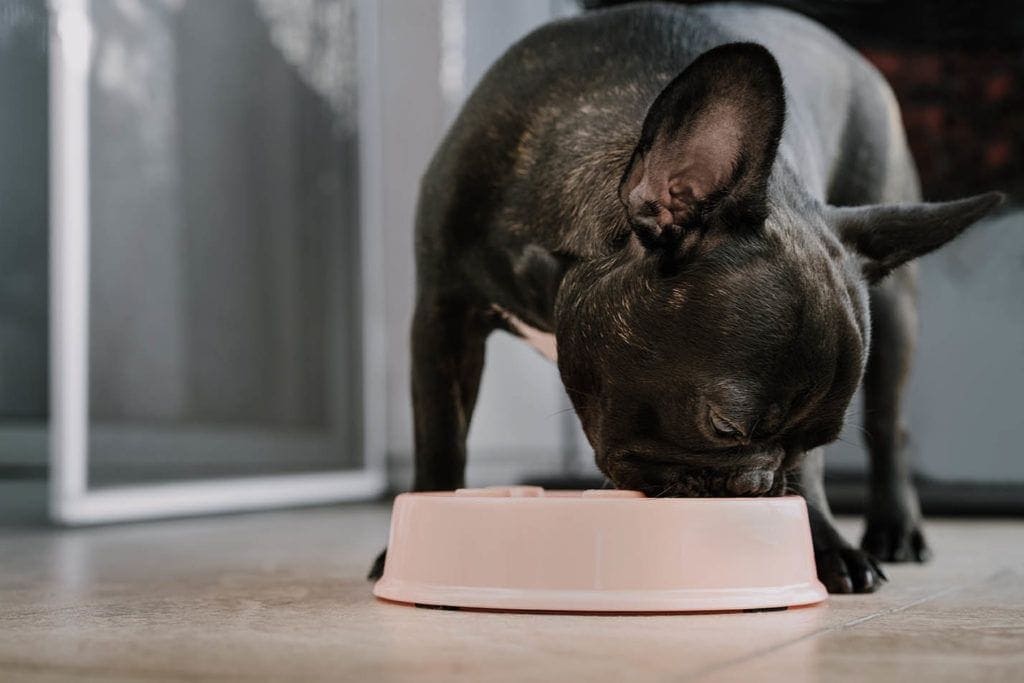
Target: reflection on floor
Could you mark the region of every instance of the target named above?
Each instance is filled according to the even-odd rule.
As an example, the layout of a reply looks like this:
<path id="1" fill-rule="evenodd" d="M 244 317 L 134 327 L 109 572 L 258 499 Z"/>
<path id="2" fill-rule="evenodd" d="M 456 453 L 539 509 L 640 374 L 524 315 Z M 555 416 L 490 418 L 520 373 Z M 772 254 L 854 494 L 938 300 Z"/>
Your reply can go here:
<path id="1" fill-rule="evenodd" d="M 387 512 L 383 506 L 350 506 L 75 530 L 12 528 L 0 531 L 0 680 L 330 680 L 543 681 L 549 680 L 712 681 L 963 681 L 1024 679 L 1024 521 L 932 521 L 928 529 L 937 557 L 929 566 L 891 566 L 891 582 L 875 595 L 834 597 L 826 606 L 771 613 L 628 617 L 512 614 L 427 610 L 376 602 L 362 576 L 386 536 Z M 852 535 L 859 525 L 848 520 L 843 527 Z"/>

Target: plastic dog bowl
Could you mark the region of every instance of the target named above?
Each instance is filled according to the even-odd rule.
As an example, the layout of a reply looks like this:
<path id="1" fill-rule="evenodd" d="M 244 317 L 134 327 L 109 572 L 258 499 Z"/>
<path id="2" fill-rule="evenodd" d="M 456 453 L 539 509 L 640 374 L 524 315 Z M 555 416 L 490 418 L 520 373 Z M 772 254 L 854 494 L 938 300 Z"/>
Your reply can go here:
<path id="1" fill-rule="evenodd" d="M 386 600 L 434 606 L 540 611 L 657 612 L 765 609 L 818 603 L 826 598 L 826 589 L 817 579 L 806 507 L 802 497 L 706 499 L 646 498 L 640 492 L 607 490 L 554 491 L 522 486 L 404 494 L 395 498 L 387 559 L 383 576 L 372 589 L 375 595 Z"/>

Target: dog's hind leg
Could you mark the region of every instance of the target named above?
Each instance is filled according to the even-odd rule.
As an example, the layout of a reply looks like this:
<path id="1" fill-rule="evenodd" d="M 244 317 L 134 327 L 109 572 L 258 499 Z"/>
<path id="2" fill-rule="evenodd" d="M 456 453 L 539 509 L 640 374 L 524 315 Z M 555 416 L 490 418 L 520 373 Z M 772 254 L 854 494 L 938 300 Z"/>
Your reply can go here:
<path id="1" fill-rule="evenodd" d="M 916 273 L 913 267 L 903 267 L 870 291 L 870 305 L 872 324 L 872 341 L 863 385 L 865 438 L 871 465 L 869 506 L 865 533 L 861 542 L 862 548 L 885 561 L 924 561 L 929 557 L 929 551 L 921 529 L 922 519 L 918 497 L 911 476 L 911 469 L 906 447 L 907 431 L 903 420 L 902 403 L 916 341 Z"/>
<path id="2" fill-rule="evenodd" d="M 869 290 L 872 337 L 863 385 L 865 442 L 870 455 L 870 491 L 866 530 L 860 546 L 880 559 L 889 561 L 924 560 L 929 553 L 921 531 L 921 514 L 917 494 L 913 485 L 906 449 L 906 431 L 902 418 L 902 401 L 911 365 L 916 336 L 916 265 L 908 263 Z M 849 206 L 864 204 L 911 202 L 920 201 L 921 195 L 917 171 L 905 138 L 896 101 L 890 89 L 879 80 L 862 90 L 849 120 L 842 173 L 837 173 L 829 195 L 831 203 Z"/>

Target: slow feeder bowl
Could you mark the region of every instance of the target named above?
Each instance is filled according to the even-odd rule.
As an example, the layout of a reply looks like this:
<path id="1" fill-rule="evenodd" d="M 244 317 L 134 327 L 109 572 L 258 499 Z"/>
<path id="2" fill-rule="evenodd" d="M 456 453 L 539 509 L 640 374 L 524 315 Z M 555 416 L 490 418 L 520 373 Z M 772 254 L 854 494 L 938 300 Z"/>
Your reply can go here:
<path id="1" fill-rule="evenodd" d="M 521 486 L 405 494 L 395 498 L 385 571 L 372 590 L 379 598 L 420 605 L 531 611 L 636 612 L 717 611 L 781 608 L 816 603 L 826 599 L 826 588 L 817 580 L 806 507 L 801 497 L 755 498 L 646 498 L 640 492 L 611 490 L 557 491 Z"/>

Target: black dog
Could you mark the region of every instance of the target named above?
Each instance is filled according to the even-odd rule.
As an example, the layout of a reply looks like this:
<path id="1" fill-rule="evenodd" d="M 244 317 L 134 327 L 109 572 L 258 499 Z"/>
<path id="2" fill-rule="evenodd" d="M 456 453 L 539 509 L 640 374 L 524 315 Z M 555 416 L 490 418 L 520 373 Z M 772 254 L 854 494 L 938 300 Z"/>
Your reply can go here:
<path id="1" fill-rule="evenodd" d="M 923 560 L 927 553 L 917 501 L 903 452 L 900 401 L 914 344 L 914 270 L 903 264 L 950 241 L 1002 200 L 996 192 L 950 203 L 923 204 L 894 98 L 881 76 L 838 38 L 806 18 L 778 9 L 728 6 L 687 7 L 649 4 L 595 12 L 542 27 L 511 48 L 484 77 L 436 154 L 422 182 L 416 231 L 418 294 L 412 332 L 416 491 L 462 487 L 466 438 L 484 361 L 485 337 L 499 328 L 539 341 L 553 333 L 561 376 L 596 454 L 597 465 L 615 485 L 657 496 L 758 496 L 800 491 L 810 507 L 819 574 L 831 592 L 872 591 L 884 577 L 874 560 Z M 834 529 L 822 486 L 822 446 L 837 438 L 852 394 L 863 379 L 873 486 L 863 551 L 851 547 Z"/>

